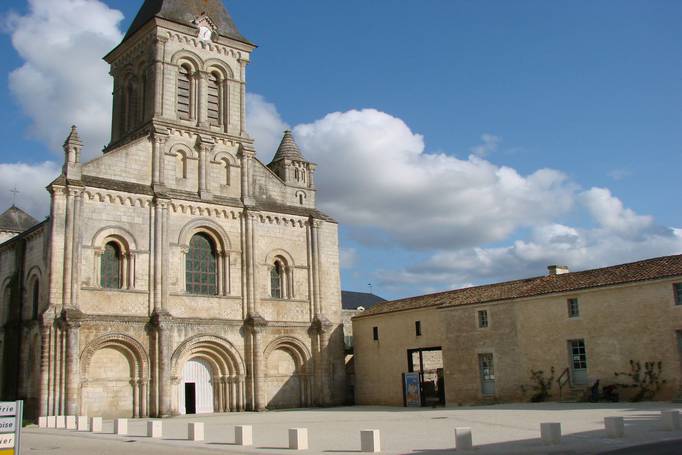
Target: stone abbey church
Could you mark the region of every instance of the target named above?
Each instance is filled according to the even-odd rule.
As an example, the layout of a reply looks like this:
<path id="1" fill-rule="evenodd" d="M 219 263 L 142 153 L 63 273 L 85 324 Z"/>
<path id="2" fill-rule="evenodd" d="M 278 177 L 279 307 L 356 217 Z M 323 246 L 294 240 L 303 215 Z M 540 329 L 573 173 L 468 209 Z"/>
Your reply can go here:
<path id="1" fill-rule="evenodd" d="M 146 0 L 120 45 L 106 56 L 113 78 L 112 140 L 99 158 L 81 163 L 81 142 L 74 126 L 64 145 L 65 158 L 62 174 L 47 187 L 51 197 L 51 216 L 0 245 L 0 387 L 3 399 L 26 399 L 27 415 L 76 415 L 134 417 L 332 405 L 343 401 L 345 385 L 343 336 L 341 314 L 337 224 L 315 208 L 314 164 L 303 158 L 290 132 L 286 132 L 273 160 L 267 166 L 259 161 L 245 124 L 246 67 L 255 46 L 240 34 L 221 0 Z"/>

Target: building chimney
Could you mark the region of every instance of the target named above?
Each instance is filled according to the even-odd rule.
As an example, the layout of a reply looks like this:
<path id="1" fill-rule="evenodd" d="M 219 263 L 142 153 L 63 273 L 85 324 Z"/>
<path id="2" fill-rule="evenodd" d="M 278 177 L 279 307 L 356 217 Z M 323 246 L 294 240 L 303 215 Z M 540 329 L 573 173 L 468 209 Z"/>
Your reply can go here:
<path id="1" fill-rule="evenodd" d="M 570 272 L 569 268 L 567 266 L 557 265 L 549 265 L 548 268 L 549 275 L 556 275 L 565 274 Z"/>

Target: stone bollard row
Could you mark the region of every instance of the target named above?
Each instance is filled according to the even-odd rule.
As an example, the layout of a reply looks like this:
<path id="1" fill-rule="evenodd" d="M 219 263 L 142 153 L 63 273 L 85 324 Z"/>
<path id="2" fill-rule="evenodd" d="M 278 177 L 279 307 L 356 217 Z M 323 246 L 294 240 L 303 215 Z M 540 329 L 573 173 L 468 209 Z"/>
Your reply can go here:
<path id="1" fill-rule="evenodd" d="M 188 439 L 192 441 L 204 441 L 204 423 L 197 422 L 193 422 L 188 424 Z"/>
<path id="2" fill-rule="evenodd" d="M 680 412 L 676 410 L 667 410 L 665 411 L 661 411 L 661 420 L 662 428 L 667 431 L 673 431 L 680 430 L 681 426 L 680 421 Z"/>
<path id="3" fill-rule="evenodd" d="M 97 433 L 101 433 L 103 430 L 103 422 L 101 417 L 92 417 L 90 420 L 90 432 Z"/>
<path id="4" fill-rule="evenodd" d="M 549 445 L 556 445 L 560 444 L 561 440 L 561 424 L 557 422 L 550 422 L 546 423 L 541 423 L 541 438 L 544 444 Z"/>
<path id="5" fill-rule="evenodd" d="M 235 426 L 235 443 L 240 446 L 251 446 L 253 443 L 253 437 L 252 426 L 248 425 L 249 426 Z"/>
<path id="6" fill-rule="evenodd" d="M 289 438 L 289 449 L 296 450 L 308 450 L 308 433 L 306 428 L 294 428 L 288 430 Z"/>
<path id="7" fill-rule="evenodd" d="M 623 417 L 605 417 L 604 421 L 606 433 L 608 438 L 623 438 L 625 433 L 624 426 L 624 421 Z"/>
<path id="8" fill-rule="evenodd" d="M 381 452 L 380 431 L 376 429 L 372 429 L 368 430 L 361 430 L 361 452 L 370 452 L 372 453 Z"/>
<path id="9" fill-rule="evenodd" d="M 114 434 L 119 435 L 127 435 L 128 433 L 128 419 L 123 418 L 119 418 L 114 420 Z"/>
<path id="10" fill-rule="evenodd" d="M 163 426 L 162 421 L 156 420 L 152 421 L 147 421 L 147 437 L 158 439 L 161 439 L 163 434 Z"/>
<path id="11" fill-rule="evenodd" d="M 459 428 L 455 428 L 455 447 L 457 451 L 464 451 L 473 450 L 472 429 L 464 426 Z"/>

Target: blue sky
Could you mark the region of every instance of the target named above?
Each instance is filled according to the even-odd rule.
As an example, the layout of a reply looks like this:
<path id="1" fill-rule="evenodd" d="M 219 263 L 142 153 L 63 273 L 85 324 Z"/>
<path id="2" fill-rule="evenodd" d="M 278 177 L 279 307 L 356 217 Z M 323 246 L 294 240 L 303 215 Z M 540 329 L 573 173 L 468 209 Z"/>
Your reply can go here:
<path id="1" fill-rule="evenodd" d="M 682 212 L 677 208 L 679 171 L 682 164 L 682 1 L 563 2 L 525 1 L 388 0 L 331 2 L 234 0 L 225 2 L 242 33 L 258 45 L 248 70 L 249 107 L 260 159 L 269 161 L 276 127 L 292 126 L 306 155 L 320 164 L 320 205 L 341 222 L 343 289 L 366 291 L 371 281 L 375 293 L 391 298 L 468 285 L 541 274 L 551 261 L 581 269 L 682 251 Z M 10 74 L 26 64 L 47 75 L 55 61 L 69 62 L 100 75 L 93 89 L 104 99 L 110 92 L 106 66 L 92 56 L 116 40 L 116 28 L 124 31 L 139 7 L 140 1 L 54 0 L 6 1 L 2 5 L 5 32 L 0 38 L 0 119 L 5 137 L 0 174 L 0 203 L 9 201 L 8 189 L 16 183 L 22 191 L 19 201 L 39 216 L 46 205 L 26 185 L 59 166 L 39 163 L 59 161 L 57 135 L 79 117 L 59 109 L 37 108 L 22 96 L 21 81 L 12 83 Z M 71 46 L 52 46 L 53 59 L 34 55 L 32 41 L 72 39 Z M 38 9 L 47 2 L 65 7 L 48 7 L 41 18 L 64 29 L 62 33 L 45 39 Z M 91 8 L 77 23 L 63 26 L 65 13 Z M 53 84 L 53 90 L 62 90 L 67 74 Z M 94 126 L 91 141 L 106 142 Z M 78 110 L 78 99 L 68 106 Z"/>

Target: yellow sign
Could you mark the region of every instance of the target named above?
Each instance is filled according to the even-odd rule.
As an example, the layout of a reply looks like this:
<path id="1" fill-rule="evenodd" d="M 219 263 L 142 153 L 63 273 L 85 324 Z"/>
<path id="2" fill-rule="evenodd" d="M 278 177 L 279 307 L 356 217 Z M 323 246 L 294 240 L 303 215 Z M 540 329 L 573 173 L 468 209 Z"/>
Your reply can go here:
<path id="1" fill-rule="evenodd" d="M 0 455 L 13 455 L 15 454 L 14 449 L 0 449 Z"/>

